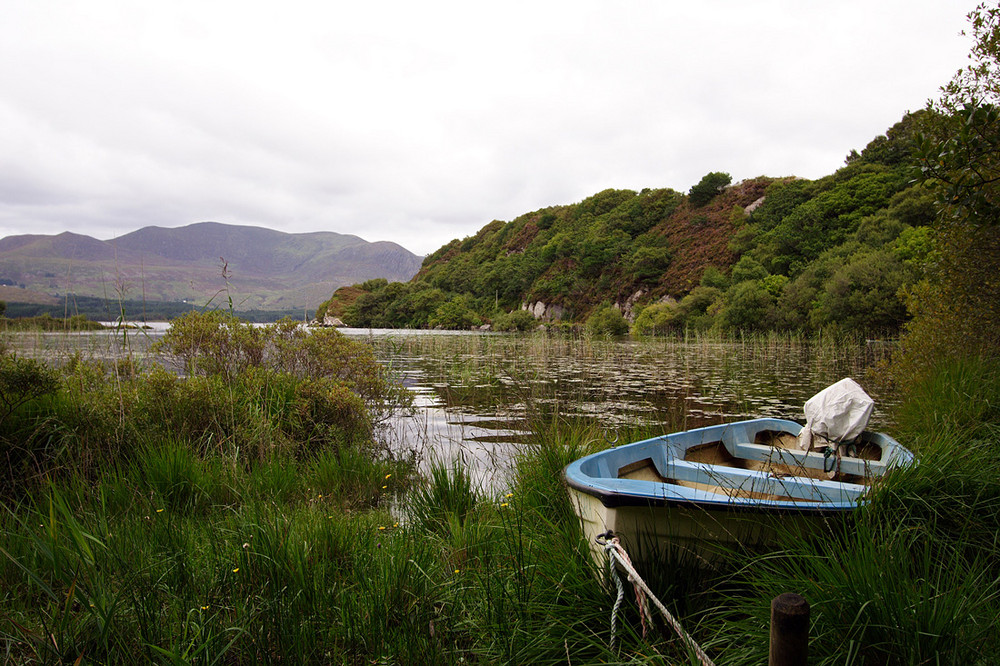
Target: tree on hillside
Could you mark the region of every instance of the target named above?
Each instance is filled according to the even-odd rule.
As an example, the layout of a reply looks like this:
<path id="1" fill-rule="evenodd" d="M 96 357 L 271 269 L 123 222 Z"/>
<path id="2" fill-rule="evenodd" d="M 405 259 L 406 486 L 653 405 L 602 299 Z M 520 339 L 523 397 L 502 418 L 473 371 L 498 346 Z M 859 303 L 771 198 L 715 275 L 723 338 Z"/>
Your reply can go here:
<path id="1" fill-rule="evenodd" d="M 699 208 L 705 205 L 722 192 L 725 187 L 729 185 L 732 181 L 730 174 L 722 172 L 710 172 L 703 177 L 689 192 L 689 200 L 692 207 Z"/>
<path id="2" fill-rule="evenodd" d="M 918 141 L 918 155 L 924 179 L 940 188 L 944 212 L 953 220 L 964 224 L 981 225 L 1000 223 L 1000 95 L 1000 7 L 989 7 L 984 2 L 968 15 L 975 42 L 969 55 L 970 64 L 956 73 L 952 80 L 942 88 L 941 98 L 930 105 L 931 115 L 926 125 L 929 129 Z"/>
<path id="3" fill-rule="evenodd" d="M 1000 110 L 1000 7 L 988 7 L 984 2 L 968 15 L 975 43 L 969 56 L 970 64 L 959 71 L 943 89 L 939 100 L 931 104 L 923 135 L 918 138 L 917 154 L 924 182 L 939 194 L 935 256 L 936 260 L 926 279 L 910 292 L 909 306 L 914 317 L 904 342 L 904 352 L 897 364 L 902 377 L 911 376 L 943 358 L 973 354 L 993 355 L 1000 346 Z"/>
<path id="4" fill-rule="evenodd" d="M 914 146 L 914 136 L 927 111 L 921 110 L 913 113 L 906 113 L 901 120 L 891 127 L 886 133 L 875 138 L 859 153 L 854 149 L 847 157 L 846 164 L 861 163 L 878 164 L 893 167 L 909 165 L 912 161 Z"/>

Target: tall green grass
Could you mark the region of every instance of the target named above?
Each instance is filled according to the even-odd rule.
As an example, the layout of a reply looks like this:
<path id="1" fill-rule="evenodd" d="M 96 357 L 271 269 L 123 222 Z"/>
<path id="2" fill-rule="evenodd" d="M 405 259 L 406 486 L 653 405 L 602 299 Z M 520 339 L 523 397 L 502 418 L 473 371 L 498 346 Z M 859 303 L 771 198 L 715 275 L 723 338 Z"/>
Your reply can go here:
<path id="1" fill-rule="evenodd" d="M 0 630 L 0 646 L 12 663 L 119 663 L 288 663 L 565 663 L 567 650 L 575 662 L 611 658 L 600 632 L 609 612 L 608 601 L 573 524 L 552 516 L 552 506 L 566 503 L 562 495 L 543 497 L 547 489 L 516 488 L 498 497 L 481 496 L 449 467 L 431 473 L 426 491 L 409 496 L 378 488 L 390 501 L 344 507 L 342 495 L 319 493 L 330 472 L 321 461 L 258 466 L 254 475 L 237 467 L 211 464 L 172 445 L 142 451 L 130 466 L 103 474 L 96 485 L 83 483 L 55 486 L 8 508 L 2 520 L 0 584 L 6 595 Z"/>

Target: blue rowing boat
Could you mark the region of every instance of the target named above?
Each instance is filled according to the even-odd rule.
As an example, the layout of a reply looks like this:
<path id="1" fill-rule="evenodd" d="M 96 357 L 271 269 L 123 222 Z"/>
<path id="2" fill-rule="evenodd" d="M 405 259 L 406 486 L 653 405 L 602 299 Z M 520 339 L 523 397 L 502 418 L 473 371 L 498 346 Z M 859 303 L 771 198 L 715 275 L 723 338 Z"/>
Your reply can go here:
<path id="1" fill-rule="evenodd" d="M 803 426 L 790 420 L 763 418 L 690 430 L 649 439 L 591 454 L 568 465 L 564 472 L 570 495 L 588 540 L 593 544 L 598 536 L 612 530 L 628 548 L 647 550 L 652 547 L 682 548 L 703 557 L 721 545 L 766 543 L 774 539 L 777 531 L 810 529 L 807 525 L 855 510 L 873 484 L 890 469 L 914 462 L 912 453 L 886 434 L 865 431 L 848 444 L 820 439 L 803 450 L 798 443 Z"/>

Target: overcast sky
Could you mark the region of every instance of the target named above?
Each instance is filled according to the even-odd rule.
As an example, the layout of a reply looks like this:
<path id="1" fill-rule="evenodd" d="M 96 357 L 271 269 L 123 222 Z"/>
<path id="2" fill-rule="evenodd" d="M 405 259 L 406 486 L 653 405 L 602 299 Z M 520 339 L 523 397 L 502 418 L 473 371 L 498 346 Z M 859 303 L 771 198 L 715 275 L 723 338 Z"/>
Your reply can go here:
<path id="1" fill-rule="evenodd" d="M 324 230 L 394 241 L 421 255 L 474 232 L 493 219 L 507 220 L 546 206 L 573 203 L 606 188 L 670 187 L 685 192 L 708 171 L 728 171 L 735 181 L 760 175 L 820 178 L 842 166 L 845 155 L 882 133 L 907 111 L 921 108 L 966 60 L 971 40 L 959 35 L 976 0 L 695 0 L 592 1 L 358 0 L 270 1 L 0 0 L 0 235 L 72 231 L 107 239 L 150 225 L 173 227 L 209 220 L 299 232 Z"/>

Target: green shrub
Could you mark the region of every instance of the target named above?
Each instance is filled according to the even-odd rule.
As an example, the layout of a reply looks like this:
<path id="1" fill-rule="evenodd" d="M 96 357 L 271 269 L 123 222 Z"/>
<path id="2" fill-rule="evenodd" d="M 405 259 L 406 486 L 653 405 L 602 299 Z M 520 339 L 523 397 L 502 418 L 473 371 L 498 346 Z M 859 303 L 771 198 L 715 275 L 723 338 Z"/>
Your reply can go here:
<path id="1" fill-rule="evenodd" d="M 618 336 L 627 334 L 629 330 L 629 325 L 618 308 L 606 305 L 595 311 L 588 319 L 586 323 L 586 329 L 591 335 Z"/>
<path id="2" fill-rule="evenodd" d="M 50 367 L 34 359 L 21 358 L 9 352 L 0 354 L 0 426 L 12 412 L 22 406 L 45 395 L 55 392 L 58 386 L 57 375 Z"/>
<path id="3" fill-rule="evenodd" d="M 294 434 L 310 448 L 332 445 L 336 447 L 353 444 L 369 439 L 372 435 L 372 424 L 362 399 L 342 384 L 327 378 L 304 380 L 295 387 L 295 408 Z"/>
<path id="4" fill-rule="evenodd" d="M 530 331 L 538 326 L 538 322 L 535 318 L 532 313 L 526 310 L 516 310 L 499 316 L 494 319 L 493 325 L 493 329 L 499 331 L 520 331 L 518 332 Z"/>
<path id="5" fill-rule="evenodd" d="M 643 308 L 636 318 L 632 328 L 638 333 L 644 335 L 663 335 L 677 329 L 679 321 L 679 311 L 677 303 L 655 303 Z"/>
<path id="6" fill-rule="evenodd" d="M 191 312 L 174 319 L 162 340 L 155 345 L 153 349 L 166 351 L 182 359 L 187 374 L 222 374 L 231 375 L 253 366 L 260 366 L 263 362 L 266 345 L 265 329 L 256 327 L 220 311 Z"/>
<path id="7" fill-rule="evenodd" d="M 732 182 L 732 178 L 728 173 L 720 172 L 710 172 L 701 179 L 698 184 L 694 185 L 689 192 L 689 199 L 690 203 L 693 208 L 699 208 L 705 205 L 722 192 L 724 188 Z"/>
<path id="8" fill-rule="evenodd" d="M 389 377 L 385 368 L 378 363 L 370 346 L 350 339 L 335 329 L 322 329 L 308 333 L 290 318 L 269 326 L 259 327 L 219 313 L 190 313 L 173 322 L 170 330 L 156 346 L 156 350 L 180 357 L 189 373 L 231 377 L 252 368 L 259 368 L 300 378 L 325 378 L 338 381 L 361 397 L 375 425 L 383 424 L 395 410 L 409 406 L 411 398 L 408 392 Z"/>
<path id="9" fill-rule="evenodd" d="M 472 328 L 481 324 L 481 320 L 477 313 L 472 309 L 469 297 L 465 296 L 457 296 L 438 307 L 433 316 L 429 318 L 428 325 L 432 327 L 453 330 L 459 330 Z"/>

